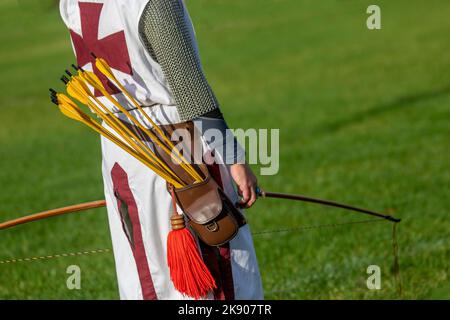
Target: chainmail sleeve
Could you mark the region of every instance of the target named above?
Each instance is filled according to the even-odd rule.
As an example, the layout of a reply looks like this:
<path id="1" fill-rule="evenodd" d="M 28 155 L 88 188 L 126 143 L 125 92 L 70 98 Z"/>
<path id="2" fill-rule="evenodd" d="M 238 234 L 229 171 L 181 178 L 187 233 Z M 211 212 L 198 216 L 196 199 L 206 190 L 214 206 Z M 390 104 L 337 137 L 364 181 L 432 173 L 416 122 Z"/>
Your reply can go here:
<path id="1" fill-rule="evenodd" d="M 182 0 L 149 0 L 139 21 L 139 30 L 141 41 L 154 60 L 160 64 L 176 103 L 181 120 L 191 120 L 219 108 L 218 102 L 202 70 L 195 42 L 191 35 L 185 9 Z"/>

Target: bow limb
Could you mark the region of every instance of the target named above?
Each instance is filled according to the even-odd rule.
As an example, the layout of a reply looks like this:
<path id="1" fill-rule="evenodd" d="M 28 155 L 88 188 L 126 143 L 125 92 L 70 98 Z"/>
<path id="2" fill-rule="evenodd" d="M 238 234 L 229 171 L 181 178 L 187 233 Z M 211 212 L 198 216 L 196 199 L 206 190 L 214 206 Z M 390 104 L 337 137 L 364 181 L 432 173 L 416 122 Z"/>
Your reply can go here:
<path id="1" fill-rule="evenodd" d="M 401 221 L 401 219 L 369 210 L 352 206 L 345 204 L 323 199 L 308 197 L 309 196 L 280 193 L 266 192 L 259 188 L 257 188 L 257 193 L 259 197 L 266 198 L 272 198 L 285 199 L 299 201 L 315 203 L 327 206 L 335 207 L 353 211 L 362 213 L 381 218 L 393 222 L 397 223 Z"/>
<path id="2" fill-rule="evenodd" d="M 15 219 L 1 223 L 0 224 L 0 230 L 10 228 L 22 224 L 52 217 L 65 214 L 82 211 L 95 208 L 103 207 L 107 204 L 105 200 L 99 200 L 97 201 L 93 201 L 65 207 L 49 210 Z"/>

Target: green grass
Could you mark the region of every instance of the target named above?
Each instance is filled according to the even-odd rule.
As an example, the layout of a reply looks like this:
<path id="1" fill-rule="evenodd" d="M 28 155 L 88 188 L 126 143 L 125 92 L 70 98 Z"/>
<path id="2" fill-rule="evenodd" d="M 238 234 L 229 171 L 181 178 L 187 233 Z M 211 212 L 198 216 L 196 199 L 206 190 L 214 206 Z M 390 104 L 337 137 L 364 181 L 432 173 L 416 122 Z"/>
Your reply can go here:
<path id="1" fill-rule="evenodd" d="M 382 30 L 370 31 L 365 27 L 366 9 L 372 1 L 302 0 L 196 0 L 188 3 L 194 21 L 206 72 L 231 127 L 281 128 L 280 173 L 274 177 L 260 177 L 260 184 L 268 190 L 309 194 L 388 212 L 404 219 L 399 228 L 400 265 L 404 289 L 402 299 L 450 298 L 448 271 L 450 239 L 449 214 L 450 60 L 449 24 L 450 4 L 447 0 L 377 1 L 382 10 Z M 55 86 L 61 73 L 73 60 L 68 35 L 56 11 L 44 5 L 22 10 L 11 0 L 3 0 L 0 6 L 0 102 L 1 117 L 0 136 L 0 220 L 7 220 L 24 214 L 102 197 L 99 138 L 83 127 L 65 119 L 48 100 L 47 88 Z M 387 223 L 375 223 L 254 236 L 267 299 L 398 299 L 392 273 L 391 226 Z M 114 299 L 118 298 L 112 253 L 0 265 L 0 298 L 7 299 Z M 105 210 L 99 209 L 33 223 L 1 232 L 0 260 L 106 248 L 111 245 Z M 318 206 L 262 199 L 247 214 L 253 231 L 353 221 L 366 218 L 355 214 Z M 367 265 L 378 264 L 382 270 L 382 290 L 370 291 L 365 287 Z M 82 268 L 82 290 L 69 291 L 66 287 L 66 268 L 73 263 Z"/>

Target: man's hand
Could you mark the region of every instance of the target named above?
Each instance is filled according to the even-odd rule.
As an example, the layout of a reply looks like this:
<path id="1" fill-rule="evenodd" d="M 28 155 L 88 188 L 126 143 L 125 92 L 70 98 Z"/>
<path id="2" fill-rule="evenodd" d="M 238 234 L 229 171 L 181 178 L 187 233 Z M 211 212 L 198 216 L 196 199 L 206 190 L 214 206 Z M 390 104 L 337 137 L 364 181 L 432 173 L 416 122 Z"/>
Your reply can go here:
<path id="1" fill-rule="evenodd" d="M 257 198 L 256 191 L 257 183 L 257 179 L 250 167 L 246 164 L 235 164 L 230 166 L 230 172 L 233 179 L 237 186 L 239 195 L 243 198 L 239 201 L 239 206 L 246 208 L 249 208 L 253 205 Z"/>

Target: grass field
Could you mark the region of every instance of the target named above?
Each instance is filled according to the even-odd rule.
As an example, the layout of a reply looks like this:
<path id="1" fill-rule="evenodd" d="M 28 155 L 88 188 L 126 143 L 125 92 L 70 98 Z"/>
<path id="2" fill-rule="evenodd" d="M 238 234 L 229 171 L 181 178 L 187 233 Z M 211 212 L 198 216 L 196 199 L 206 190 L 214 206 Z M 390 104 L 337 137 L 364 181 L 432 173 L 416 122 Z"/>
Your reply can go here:
<path id="1" fill-rule="evenodd" d="M 366 7 L 374 1 L 358 0 L 244 0 L 190 0 L 188 4 L 195 25 L 205 69 L 230 125 L 236 128 L 280 128 L 280 172 L 277 176 L 259 178 L 261 186 L 272 191 L 301 193 L 341 201 L 390 213 L 403 219 L 399 227 L 399 248 L 403 295 L 397 295 L 392 270 L 391 225 L 387 222 L 254 235 L 267 299 L 413 299 L 450 298 L 448 275 L 450 236 L 449 212 L 450 160 L 450 40 L 450 2 L 446 0 L 417 0 L 375 1 L 382 9 L 382 30 L 370 31 L 365 27 Z M 56 86 L 62 71 L 74 61 L 67 33 L 55 8 L 19 6 L 13 0 L 2 0 L 0 4 L 0 120 L 0 221 L 41 210 L 102 198 L 99 139 L 88 130 L 64 118 L 48 100 L 47 88 Z M 0 263 L 0 299 L 118 299 L 112 253 L 100 253 L 30 262 Z M 105 210 L 99 209 L 29 224 L 0 232 L 0 260 L 111 248 Z M 261 199 L 247 214 L 253 232 L 361 220 L 365 216 L 319 206 Z M 366 286 L 366 268 L 374 263 L 382 269 L 382 290 L 369 291 Z M 74 263 L 82 268 L 82 290 L 66 289 L 66 268 Z M 21 0 L 26 5 L 35 1 Z"/>

